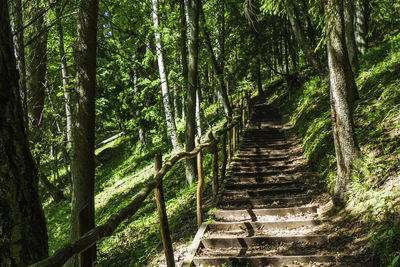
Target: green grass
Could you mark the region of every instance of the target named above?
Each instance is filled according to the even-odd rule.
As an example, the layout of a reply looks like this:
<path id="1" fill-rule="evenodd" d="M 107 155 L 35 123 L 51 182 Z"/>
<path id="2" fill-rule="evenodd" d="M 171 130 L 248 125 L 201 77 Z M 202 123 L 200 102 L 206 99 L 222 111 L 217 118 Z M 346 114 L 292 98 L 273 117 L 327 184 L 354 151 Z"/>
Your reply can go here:
<path id="1" fill-rule="evenodd" d="M 95 197 L 96 217 L 96 225 L 102 224 L 112 215 L 131 202 L 136 193 L 148 183 L 153 171 L 154 156 L 162 147 L 161 140 L 153 140 L 154 147 L 149 148 L 147 152 L 142 152 L 140 142 L 132 146 L 132 141 L 129 136 L 123 136 L 95 150 L 96 158 Z M 105 238 L 97 244 L 99 266 L 146 266 L 154 255 L 158 253 L 161 246 L 161 238 L 159 233 L 158 216 L 153 192 L 151 193 L 142 206 L 133 217 L 123 222 L 110 237 Z M 197 230 L 196 213 L 196 183 L 190 186 L 186 185 L 185 177 L 184 160 L 176 165 L 164 178 L 164 194 L 172 237 L 173 241 L 190 242 Z M 71 206 L 69 200 L 55 204 L 48 195 L 44 194 L 44 208 L 47 222 L 49 237 L 49 253 L 52 254 L 69 240 L 70 222 L 71 217 L 70 212 Z M 204 106 L 204 131 L 221 126 L 226 121 L 220 108 L 215 105 Z M 205 177 L 204 200 L 206 204 L 203 211 L 206 212 L 212 206 L 213 202 L 208 201 L 211 197 L 211 154 L 205 151 L 203 164 Z M 98 136 L 98 142 L 113 135 L 117 131 L 109 131 Z M 164 151 L 163 162 L 173 155 Z M 178 123 L 178 131 L 182 132 L 183 123 Z M 222 151 L 219 156 L 220 165 L 222 162 Z M 64 192 L 69 192 L 69 188 L 64 188 Z"/>
<path id="2" fill-rule="evenodd" d="M 368 240 L 383 267 L 390 265 L 400 253 L 400 202 L 400 56 L 400 33 L 388 41 L 370 49 L 360 60 L 360 72 L 356 79 L 360 95 L 354 115 L 357 137 L 362 153 L 362 159 L 357 168 L 348 193 L 349 201 L 346 208 L 349 212 L 370 225 L 373 230 Z M 322 174 L 322 181 L 330 191 L 333 187 L 336 170 L 336 166 L 330 117 L 329 92 L 329 85 L 327 81 L 322 82 L 316 77 L 309 77 L 305 76 L 299 87 L 288 89 L 284 86 L 269 92 L 269 103 L 283 104 L 289 114 L 296 133 L 302 140 L 304 155 L 310 165 Z"/>

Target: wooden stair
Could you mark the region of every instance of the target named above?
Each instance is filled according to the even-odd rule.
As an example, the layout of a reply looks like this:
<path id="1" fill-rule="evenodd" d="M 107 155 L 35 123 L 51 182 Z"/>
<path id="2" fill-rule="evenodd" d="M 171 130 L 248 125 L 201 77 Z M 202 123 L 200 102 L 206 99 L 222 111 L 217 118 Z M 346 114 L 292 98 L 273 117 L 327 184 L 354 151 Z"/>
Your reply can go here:
<path id="1" fill-rule="evenodd" d="M 216 221 L 209 223 L 203 223 L 198 232 L 187 256 L 182 266 L 287 266 L 338 266 L 337 257 L 331 253 L 329 233 L 321 228 L 323 221 L 319 218 L 318 207 L 311 203 L 312 197 L 307 194 L 307 188 L 303 187 L 302 177 L 304 166 L 298 166 L 299 155 L 292 153 L 292 147 L 296 145 L 296 141 L 288 138 L 277 110 L 265 105 L 255 106 L 255 123 L 251 123 L 244 135 L 240 150 L 234 159 L 226 179 L 223 183 L 219 202 L 216 209 L 209 213 Z"/>

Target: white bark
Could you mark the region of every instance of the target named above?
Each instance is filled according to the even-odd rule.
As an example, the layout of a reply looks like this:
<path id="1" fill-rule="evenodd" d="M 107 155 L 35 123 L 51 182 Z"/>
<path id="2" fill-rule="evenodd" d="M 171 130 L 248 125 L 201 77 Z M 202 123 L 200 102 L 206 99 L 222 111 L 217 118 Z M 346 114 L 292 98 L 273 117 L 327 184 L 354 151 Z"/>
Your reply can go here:
<path id="1" fill-rule="evenodd" d="M 196 93 L 196 119 L 197 133 L 198 137 L 201 137 L 202 135 L 201 123 L 200 106 L 200 95 L 199 88 L 197 88 Z"/>
<path id="2" fill-rule="evenodd" d="M 176 126 L 171 110 L 170 103 L 167 77 L 164 62 L 163 56 L 162 52 L 161 39 L 159 32 L 158 11 L 157 2 L 156 0 L 152 0 L 153 14 L 152 19 L 153 19 L 155 39 L 156 41 L 156 47 L 157 59 L 161 84 L 162 96 L 166 120 L 167 127 L 169 131 L 170 136 L 174 151 L 177 152 L 179 151 L 178 138 L 177 140 Z"/>

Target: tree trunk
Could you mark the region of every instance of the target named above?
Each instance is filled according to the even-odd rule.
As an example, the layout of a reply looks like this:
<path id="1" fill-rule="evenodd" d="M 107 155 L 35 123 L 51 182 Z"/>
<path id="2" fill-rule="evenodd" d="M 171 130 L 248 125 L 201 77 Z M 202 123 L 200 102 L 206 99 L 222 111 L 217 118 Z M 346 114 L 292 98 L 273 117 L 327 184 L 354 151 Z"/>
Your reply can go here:
<path id="1" fill-rule="evenodd" d="M 314 70 L 319 76 L 322 81 L 326 75 L 324 66 L 321 62 L 316 54 L 313 50 L 309 43 L 308 43 L 306 38 L 302 27 L 300 22 L 296 16 L 294 10 L 295 6 L 292 0 L 286 0 L 285 9 L 292 27 L 293 32 L 303 51 L 307 59 L 310 63 Z"/>
<path id="2" fill-rule="evenodd" d="M 214 72 L 217 77 L 219 93 L 220 93 L 222 103 L 224 110 L 226 116 L 230 118 L 232 113 L 232 109 L 229 100 L 226 86 L 225 85 L 223 70 L 219 64 L 218 63 L 214 53 L 209 34 L 209 32 L 206 26 L 205 21 L 205 17 L 203 9 L 200 0 L 200 8 L 202 23 L 203 30 L 205 38 L 206 46 L 208 52 L 210 57 L 211 62 L 211 66 L 213 67 Z"/>
<path id="3" fill-rule="evenodd" d="M 256 78 L 258 93 L 259 96 L 262 96 L 263 94 L 262 84 L 261 69 L 261 61 L 260 59 L 261 55 L 257 55 L 256 58 Z"/>
<path id="4" fill-rule="evenodd" d="M 139 139 L 141 143 L 142 147 L 145 147 L 147 144 L 145 131 L 144 131 L 141 123 L 139 121 L 139 126 L 138 124 L 139 130 L 138 128 Z M 138 71 L 135 69 L 133 72 L 133 78 L 132 76 L 133 82 L 133 86 L 135 99 L 136 98 L 138 97 L 138 87 L 137 83 Z M 140 120 L 141 113 L 140 115 L 140 110 L 137 106 L 136 108 L 135 113 L 136 118 L 137 118 Z"/>
<path id="5" fill-rule="evenodd" d="M 15 0 L 11 2 L 12 27 L 12 30 L 14 34 L 13 38 L 17 67 L 19 71 L 19 87 L 21 98 L 22 107 L 25 129 L 28 130 L 28 122 L 27 99 L 26 76 L 26 68 L 25 55 L 24 48 L 25 50 L 24 41 L 24 37 L 23 18 L 22 13 L 21 0 Z"/>
<path id="6" fill-rule="evenodd" d="M 201 99 L 200 92 L 200 88 L 198 85 L 196 92 L 196 120 L 197 132 L 197 136 L 200 138 L 202 135 L 201 118 L 201 105 L 200 107 Z"/>
<path id="7" fill-rule="evenodd" d="M 71 103 L 70 91 L 68 85 L 69 84 L 67 64 L 66 55 L 64 47 L 63 30 L 61 20 L 58 20 L 56 26 L 57 26 L 58 40 L 58 44 L 60 56 L 61 69 L 62 79 L 63 91 L 64 95 L 66 120 L 66 140 L 67 142 L 66 147 L 69 155 L 71 146 L 72 126 Z M 56 15 L 58 18 L 62 16 L 61 1 L 56 8 Z"/>
<path id="8" fill-rule="evenodd" d="M 368 22 L 369 18 L 368 17 L 369 11 L 368 13 L 369 0 L 355 0 L 355 36 L 356 44 L 359 53 L 363 54 L 366 52 L 367 46 L 367 42 L 366 37 L 368 29 Z"/>
<path id="9" fill-rule="evenodd" d="M 217 26 L 217 48 L 216 57 L 221 66 L 222 73 L 224 71 L 225 55 L 225 0 L 219 0 L 221 1 L 217 1 L 217 9 L 218 7 L 217 14 L 217 22 L 220 27 L 220 30 Z M 220 9 L 218 8 L 220 5 Z"/>
<path id="10" fill-rule="evenodd" d="M 343 10 L 343 0 L 336 1 L 334 0 L 329 0 L 326 6 L 325 14 L 329 14 L 328 20 L 327 31 L 328 41 L 327 39 L 328 60 L 330 80 L 331 115 L 335 148 L 338 170 L 338 174 L 334 191 L 333 199 L 336 204 L 342 204 L 345 200 L 345 194 L 352 176 L 352 172 L 354 168 L 354 164 L 357 160 L 359 155 L 359 150 L 354 129 L 353 115 L 350 98 L 351 93 L 355 84 L 350 65 L 346 49 L 345 40 Z"/>
<path id="11" fill-rule="evenodd" d="M 36 5 L 33 9 L 32 14 L 32 18 L 37 18 L 32 25 L 32 32 L 31 36 L 36 39 L 31 44 L 29 48 L 28 60 L 27 91 L 28 96 L 27 101 L 28 108 L 29 126 L 30 130 L 33 135 L 30 139 L 35 140 L 39 134 L 35 127 L 40 126 L 43 114 L 45 91 L 46 76 L 47 46 L 47 32 L 45 29 L 45 15 L 43 15 L 43 10 L 37 2 Z"/>
<path id="12" fill-rule="evenodd" d="M 161 84 L 162 97 L 163 101 L 165 115 L 166 119 L 166 124 L 170 135 L 172 146 L 176 154 L 179 150 L 179 146 L 178 141 L 175 121 L 173 117 L 172 110 L 172 106 L 171 108 L 170 101 L 168 83 L 167 77 L 162 50 L 161 39 L 159 31 L 158 11 L 157 0 L 152 0 L 153 13 L 152 17 L 154 26 L 154 30 L 156 45 L 156 49 L 158 65 Z"/>
<path id="13" fill-rule="evenodd" d="M 71 166 L 73 185 L 72 195 L 71 236 L 71 241 L 77 240 L 81 236 L 95 226 L 94 187 L 95 164 L 94 149 L 95 145 L 94 141 L 95 127 L 95 101 L 96 79 L 96 50 L 97 28 L 98 0 L 81 0 L 79 4 L 77 29 L 78 33 L 75 55 L 76 69 L 76 81 L 75 90 L 77 95 L 74 113 L 74 125 L 72 131 L 72 159 Z M 90 266 L 95 259 L 96 255 L 96 248 L 93 246 L 84 252 L 80 253 L 79 257 L 73 257 L 71 263 L 77 266 Z"/>
<path id="14" fill-rule="evenodd" d="M 186 93 L 186 117 L 185 140 L 185 147 L 186 151 L 190 151 L 194 149 L 195 145 L 196 121 L 195 123 L 196 103 L 196 93 L 198 82 L 198 49 L 199 45 L 198 41 L 199 29 L 199 16 L 200 0 L 187 0 L 189 39 L 188 76 L 188 85 Z M 191 160 L 186 160 L 186 178 L 189 185 L 196 179 L 196 163 L 195 158 Z"/>
<path id="15" fill-rule="evenodd" d="M 345 33 L 346 45 L 352 70 L 355 76 L 358 72 L 358 65 L 357 48 L 355 39 L 355 35 L 354 26 L 355 26 L 354 19 L 354 5 L 353 0 L 345 0 L 344 3 L 344 11 L 345 29 Z"/>
<path id="16" fill-rule="evenodd" d="M 48 257 L 48 240 L 45 219 L 38 193 L 38 173 L 29 149 L 24 123 L 21 101 L 13 49 L 7 1 L 0 1 L 0 85 L 0 186 L 0 261 L 2 266 L 26 266 L 44 258 Z"/>

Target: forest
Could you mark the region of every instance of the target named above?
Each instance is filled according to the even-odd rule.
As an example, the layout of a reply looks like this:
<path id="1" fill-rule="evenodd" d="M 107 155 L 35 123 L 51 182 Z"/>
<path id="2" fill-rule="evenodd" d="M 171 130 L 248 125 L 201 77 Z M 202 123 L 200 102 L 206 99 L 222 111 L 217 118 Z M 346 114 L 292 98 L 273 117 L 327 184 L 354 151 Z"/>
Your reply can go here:
<path id="1" fill-rule="evenodd" d="M 394 0 L 148 0 L 141 1 L 84 0 L 0 0 L 0 266 L 340 266 L 400 266 L 400 1 Z"/>

